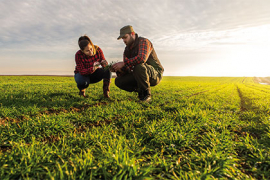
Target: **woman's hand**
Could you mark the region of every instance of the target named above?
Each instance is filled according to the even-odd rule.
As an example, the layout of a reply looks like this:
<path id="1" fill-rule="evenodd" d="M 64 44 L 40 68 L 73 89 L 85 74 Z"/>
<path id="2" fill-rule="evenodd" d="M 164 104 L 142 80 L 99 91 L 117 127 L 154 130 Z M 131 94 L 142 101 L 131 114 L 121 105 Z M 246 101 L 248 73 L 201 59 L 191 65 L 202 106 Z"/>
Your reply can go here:
<path id="1" fill-rule="evenodd" d="M 102 60 L 101 63 L 100 63 L 103 68 L 105 68 L 108 64 L 109 63 L 105 60 Z"/>
<path id="2" fill-rule="evenodd" d="M 94 73 L 96 69 L 98 69 L 101 64 L 98 62 L 94 62 L 93 67 L 93 71 Z"/>

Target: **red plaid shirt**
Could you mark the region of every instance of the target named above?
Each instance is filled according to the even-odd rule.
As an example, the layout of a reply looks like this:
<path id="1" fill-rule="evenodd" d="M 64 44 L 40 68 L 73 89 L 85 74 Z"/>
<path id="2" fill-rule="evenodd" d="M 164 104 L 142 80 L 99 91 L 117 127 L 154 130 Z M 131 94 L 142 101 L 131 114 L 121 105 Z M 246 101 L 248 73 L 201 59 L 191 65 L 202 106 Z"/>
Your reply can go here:
<path id="1" fill-rule="evenodd" d="M 138 55 L 134 57 L 129 59 L 124 54 L 124 60 L 123 60 L 126 67 L 126 69 L 133 69 L 133 65 L 134 66 L 138 64 L 145 63 L 147 60 L 153 48 L 151 43 L 148 39 L 144 38 L 141 38 L 139 42 L 139 46 Z M 131 49 L 133 48 L 133 44 L 130 48 Z"/>
<path id="2" fill-rule="evenodd" d="M 81 50 L 78 50 L 76 54 L 75 55 L 75 59 L 76 65 L 74 73 L 80 73 L 82 75 L 88 75 L 93 73 L 93 66 L 94 62 L 100 62 L 105 59 L 103 52 L 101 49 L 101 48 L 98 47 L 94 56 L 88 56 L 84 54 Z"/>

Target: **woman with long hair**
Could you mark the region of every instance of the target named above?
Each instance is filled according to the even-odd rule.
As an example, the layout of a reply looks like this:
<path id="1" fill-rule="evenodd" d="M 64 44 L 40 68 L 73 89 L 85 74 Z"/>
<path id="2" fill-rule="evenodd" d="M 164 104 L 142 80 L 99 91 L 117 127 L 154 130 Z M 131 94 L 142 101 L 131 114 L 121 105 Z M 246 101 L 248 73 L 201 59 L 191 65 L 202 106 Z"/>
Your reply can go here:
<path id="1" fill-rule="evenodd" d="M 109 69 L 105 70 L 104 68 L 108 65 L 108 63 L 105 58 L 103 52 L 99 46 L 95 45 L 94 45 L 88 36 L 84 35 L 85 36 L 81 36 L 78 40 L 78 44 L 80 48 L 81 49 L 76 52 L 75 57 L 76 66 L 75 68 L 74 75 L 77 86 L 79 90 L 79 95 L 86 97 L 85 91 L 89 84 L 97 83 L 103 79 L 103 91 L 104 97 L 109 98 L 110 84 L 111 77 L 111 73 Z"/>

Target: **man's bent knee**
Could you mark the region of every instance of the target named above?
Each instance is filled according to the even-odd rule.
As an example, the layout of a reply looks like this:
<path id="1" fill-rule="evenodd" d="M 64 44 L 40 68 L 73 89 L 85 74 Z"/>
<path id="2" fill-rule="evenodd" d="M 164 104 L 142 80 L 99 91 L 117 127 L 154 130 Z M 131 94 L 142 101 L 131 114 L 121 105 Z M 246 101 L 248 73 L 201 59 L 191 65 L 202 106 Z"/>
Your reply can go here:
<path id="1" fill-rule="evenodd" d="M 122 85 L 120 77 L 116 77 L 115 80 L 115 84 L 118 88 L 123 89 L 121 88 L 122 86 Z"/>
<path id="2" fill-rule="evenodd" d="M 119 88 L 121 89 L 129 92 L 133 92 L 136 88 L 137 86 L 137 82 L 135 81 L 136 80 L 130 77 L 125 77 L 125 76 L 123 77 L 116 77 L 115 80 L 115 85 Z M 130 75 L 132 75 L 131 73 Z"/>

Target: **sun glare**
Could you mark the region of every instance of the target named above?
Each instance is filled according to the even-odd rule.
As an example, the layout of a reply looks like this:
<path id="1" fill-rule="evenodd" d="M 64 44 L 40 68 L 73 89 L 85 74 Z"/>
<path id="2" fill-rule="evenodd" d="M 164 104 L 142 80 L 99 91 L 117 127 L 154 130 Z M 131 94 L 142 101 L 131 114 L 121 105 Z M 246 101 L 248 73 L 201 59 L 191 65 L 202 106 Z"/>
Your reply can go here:
<path id="1" fill-rule="evenodd" d="M 244 76 L 270 76 L 269 68 L 269 64 L 270 52 L 264 47 L 257 45 L 245 45 L 243 46 L 235 47 L 235 49 L 228 53 L 226 56 L 230 64 L 231 68 L 228 69 L 231 74 L 238 72 L 239 76 L 241 74 Z"/>

